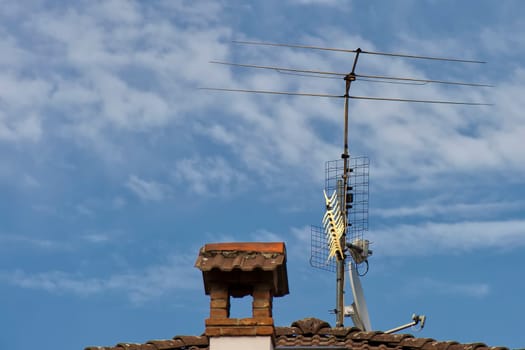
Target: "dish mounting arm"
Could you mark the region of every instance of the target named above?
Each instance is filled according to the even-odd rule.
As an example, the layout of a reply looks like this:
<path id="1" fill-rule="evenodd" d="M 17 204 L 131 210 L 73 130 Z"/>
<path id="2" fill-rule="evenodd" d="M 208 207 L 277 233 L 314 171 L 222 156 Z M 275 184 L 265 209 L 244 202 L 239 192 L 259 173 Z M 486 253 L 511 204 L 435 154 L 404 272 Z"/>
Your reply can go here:
<path id="1" fill-rule="evenodd" d="M 397 332 L 417 325 L 420 324 L 420 330 L 424 328 L 426 317 L 425 315 L 418 315 L 414 314 L 413 313 L 412 318 L 413 321 L 404 325 L 388 330 L 383 333 L 388 334 L 389 334 Z"/>

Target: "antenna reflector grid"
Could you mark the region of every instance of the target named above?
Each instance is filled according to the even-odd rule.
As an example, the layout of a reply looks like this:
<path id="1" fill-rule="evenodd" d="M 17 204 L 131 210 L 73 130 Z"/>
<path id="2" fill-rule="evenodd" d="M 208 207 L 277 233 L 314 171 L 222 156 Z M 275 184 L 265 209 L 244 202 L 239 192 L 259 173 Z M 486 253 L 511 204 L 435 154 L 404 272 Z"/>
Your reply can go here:
<path id="1" fill-rule="evenodd" d="M 336 273 L 336 259 L 329 259 L 329 253 L 330 253 L 327 242 L 326 233 L 324 228 L 320 226 L 311 225 L 311 244 L 310 265 L 313 267 L 332 272 Z"/>
<path id="2" fill-rule="evenodd" d="M 349 173 L 347 196 L 351 196 L 352 200 L 346 204 L 350 206 L 348 210 L 348 221 L 349 225 L 347 230 L 346 241 L 349 243 L 358 243 L 363 242 L 363 233 L 368 230 L 369 198 L 369 158 L 365 156 L 351 157 L 348 163 L 351 170 Z M 329 252 L 326 235 L 324 228 L 320 226 L 311 226 L 311 251 L 310 262 L 311 266 L 319 269 L 336 272 L 336 259 L 329 259 Z M 338 190 L 338 181 L 341 180 L 344 170 L 344 163 L 342 159 L 327 161 L 325 164 L 325 191 L 329 195 Z M 345 268 L 348 269 L 348 264 L 345 264 Z"/>

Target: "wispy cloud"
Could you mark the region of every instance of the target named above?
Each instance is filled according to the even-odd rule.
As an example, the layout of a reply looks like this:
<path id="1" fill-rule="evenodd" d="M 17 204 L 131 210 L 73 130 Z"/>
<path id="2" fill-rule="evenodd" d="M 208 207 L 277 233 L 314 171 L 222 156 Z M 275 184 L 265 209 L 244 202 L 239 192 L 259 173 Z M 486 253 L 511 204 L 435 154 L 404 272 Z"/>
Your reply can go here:
<path id="1" fill-rule="evenodd" d="M 0 107 L 0 141 L 25 142 L 71 138 L 80 144 L 86 144 L 101 157 L 109 157 L 113 148 L 118 148 L 111 136 L 111 130 L 141 131 L 164 126 L 172 121 L 183 117 L 181 112 L 194 107 L 195 103 L 185 97 L 188 84 L 194 84 L 209 66 L 205 64 L 214 55 L 219 60 L 226 53 L 225 46 L 218 41 L 228 33 L 228 28 L 217 23 L 217 13 L 223 9 L 212 2 L 193 3 L 185 1 L 169 4 L 145 5 L 138 2 L 104 1 L 82 1 L 58 8 L 48 9 L 36 3 L 12 7 L 0 15 L 8 18 L 12 26 L 2 26 L 2 57 L 0 61 L 0 93 L 2 100 Z M 163 16 L 167 11 L 182 15 L 169 22 Z M 32 21 L 23 21 L 23 15 L 31 7 Z M 156 20 L 146 19 L 144 6 Z M 28 44 L 23 35 L 32 36 L 34 44 Z M 207 77 L 211 78 L 218 75 L 208 69 Z M 51 109 L 54 118 L 46 118 Z M 186 28 L 188 22 L 198 27 Z M 27 75 L 29 66 L 39 67 L 31 70 Z"/>
<path id="2" fill-rule="evenodd" d="M 282 234 L 278 234 L 267 230 L 261 229 L 251 234 L 252 240 L 257 241 L 277 242 L 284 241 L 284 237 Z"/>
<path id="3" fill-rule="evenodd" d="M 15 64 L 1 78 L 0 140 L 34 142 L 50 138 L 71 139 L 102 157 L 117 158 L 121 147 L 113 138 L 115 131 L 131 137 L 137 132 L 154 131 L 192 117 L 191 121 L 174 130 L 174 138 L 197 133 L 191 125 L 199 125 L 199 132 L 232 152 L 225 168 L 235 163 L 235 173 L 243 172 L 248 179 L 261 174 L 260 182 L 276 187 L 299 179 L 303 184 L 321 180 L 323 162 L 340 154 L 339 138 L 341 107 L 339 103 L 325 100 L 200 93 L 202 98 L 195 99 L 193 87 L 202 85 L 204 76 L 208 85 L 296 91 L 336 92 L 344 88 L 331 81 L 292 78 L 270 72 L 253 71 L 248 74 L 206 63 L 211 59 L 230 59 L 233 49 L 227 43 L 233 32 L 229 25 L 218 20 L 225 11 L 222 5 L 210 1 L 197 4 L 185 1 L 152 5 L 136 2 L 108 2 L 87 2 L 49 11 L 36 7 L 31 20 L 20 29 L 40 44 L 30 48 L 10 29 L 2 59 Z M 439 86 L 420 88 L 364 84 L 356 86 L 362 95 L 375 95 L 440 99 L 494 99 L 502 101 L 492 108 L 467 108 L 439 106 L 418 106 L 406 104 L 356 101 L 352 105 L 352 149 L 372 155 L 376 178 L 386 181 L 409 177 L 428 184 L 440 184 L 441 175 L 457 171 L 479 176 L 480 171 L 524 170 L 525 158 L 519 147 L 525 125 L 521 117 L 524 84 L 519 66 L 512 75 L 498 78 L 498 89 L 472 91 Z M 281 66 L 300 66 L 339 71 L 348 65 L 347 57 L 295 50 L 235 47 L 235 57 L 253 63 L 273 62 Z M 304 44 L 350 47 L 361 44 L 369 49 L 375 49 L 374 43 L 326 25 L 316 29 L 304 38 Z M 368 58 L 360 62 L 360 69 L 387 75 L 433 78 L 411 61 Z M 464 45 L 460 41 L 431 42 L 406 35 L 400 39 L 407 51 L 428 53 L 448 51 L 455 52 Z M 214 149 L 206 149 L 208 163 L 220 169 L 216 176 L 218 182 L 230 181 L 231 188 L 239 178 L 227 173 Z M 203 171 L 190 159 L 177 164 L 183 180 Z M 296 4 L 334 5 L 341 3 L 331 0 L 296 0 Z M 196 193 L 210 193 L 210 184 L 189 183 Z M 506 39 L 503 32 L 490 30 L 480 34 L 481 41 L 484 37 Z M 23 74 L 27 63 L 38 63 L 39 68 L 30 75 Z M 163 16 L 166 10 L 182 15 L 168 22 Z M 50 109 L 55 118 L 47 118 Z M 210 111 L 217 115 L 210 121 Z"/>
<path id="4" fill-rule="evenodd" d="M 470 221 L 451 223 L 441 223 L 429 222 L 420 224 L 388 226 L 370 231 L 369 236 L 378 255 L 403 256 L 444 254 L 455 254 L 483 249 L 489 249 L 503 251 L 521 248 L 525 246 L 525 220 L 509 220 L 507 221 Z"/>
<path id="5" fill-rule="evenodd" d="M 125 185 L 129 189 L 136 195 L 141 199 L 147 201 L 160 201 L 166 198 L 169 188 L 167 185 L 161 184 L 154 181 L 147 181 L 142 179 L 135 175 L 131 175 Z"/>
<path id="6" fill-rule="evenodd" d="M 166 264 L 153 266 L 140 270 L 117 274 L 105 278 L 97 277 L 88 277 L 78 274 L 59 271 L 51 271 L 39 273 L 28 273 L 21 270 L 0 272 L 0 281 L 17 287 L 44 291 L 56 294 L 71 294 L 83 297 L 94 295 L 113 293 L 124 293 L 133 304 L 141 304 L 153 299 L 162 297 L 168 293 L 178 290 L 190 290 L 198 288 L 201 283 L 198 275 L 190 267 L 192 262 L 188 258 L 175 256 L 170 258 Z"/>
<path id="7" fill-rule="evenodd" d="M 81 237 L 86 241 L 95 244 L 100 244 L 110 242 L 118 232 L 103 232 L 99 231 L 101 232 L 91 232 L 87 233 Z"/>
<path id="8" fill-rule="evenodd" d="M 37 179 L 30 175 L 26 174 L 24 174 L 22 178 L 22 185 L 26 188 L 39 188 L 41 185 L 39 181 Z"/>
<path id="9" fill-rule="evenodd" d="M 506 211 L 519 209 L 525 207 L 525 201 L 500 202 L 462 203 L 449 203 L 445 202 L 437 203 L 432 203 L 429 199 L 429 203 L 409 207 L 381 208 L 373 209 L 373 214 L 385 218 L 408 217 L 430 217 L 440 215 L 450 215 L 454 217 L 475 216 L 482 216 L 486 218 L 489 215 L 497 215 Z"/>
<path id="10" fill-rule="evenodd" d="M 66 242 L 63 240 L 56 240 L 41 238 L 32 237 L 23 235 L 7 234 L 0 234 L 0 242 L 3 247 L 8 247 L 13 245 L 17 246 L 18 245 L 40 249 L 53 251 L 56 250 L 69 250 L 73 249 L 73 244 L 70 242 Z"/>
<path id="11" fill-rule="evenodd" d="M 72 251 L 77 250 L 80 248 L 86 248 L 85 243 L 97 244 L 108 243 L 112 242 L 117 236 L 121 236 L 122 232 L 118 230 L 108 230 L 104 231 L 100 230 L 89 230 L 85 232 L 74 236 L 74 238 L 61 239 L 57 238 L 55 239 L 38 237 L 20 234 L 8 234 L 6 233 L 0 234 L 0 246 L 5 249 L 12 249 L 12 247 L 16 247 L 26 249 L 30 248 L 45 251 L 55 252 L 56 251 Z M 44 232 L 41 236 L 45 236 Z"/>
<path id="12" fill-rule="evenodd" d="M 409 287 L 410 293 L 414 293 L 437 294 L 455 296 L 483 298 L 489 295 L 491 290 L 490 285 L 483 283 L 456 282 L 446 281 L 441 281 L 431 278 L 424 278 L 415 282 L 411 283 Z"/>
<path id="13" fill-rule="evenodd" d="M 207 157 L 202 159 L 196 158 L 188 158 L 177 161 L 174 171 L 174 177 L 176 181 L 183 184 L 189 188 L 191 192 L 201 195 L 229 195 L 243 190 L 242 187 L 248 183 L 248 179 L 241 170 L 237 169 L 223 157 Z"/>
<path id="14" fill-rule="evenodd" d="M 303 5 L 309 5 L 330 6 L 340 6 L 338 7 L 346 6 L 345 10 L 347 10 L 350 5 L 350 0 L 293 0 L 292 2 L 296 4 Z"/>

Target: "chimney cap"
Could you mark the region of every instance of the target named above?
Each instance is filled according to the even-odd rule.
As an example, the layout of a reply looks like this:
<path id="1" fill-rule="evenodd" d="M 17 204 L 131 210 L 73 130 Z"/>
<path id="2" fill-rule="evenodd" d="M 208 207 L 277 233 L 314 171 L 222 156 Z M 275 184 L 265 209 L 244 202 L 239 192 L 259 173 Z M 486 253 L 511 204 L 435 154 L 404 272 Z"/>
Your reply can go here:
<path id="1" fill-rule="evenodd" d="M 210 243 L 205 245 L 201 250 L 205 252 L 222 251 L 254 252 L 261 253 L 274 253 L 281 254 L 285 255 L 285 246 L 284 242 L 224 242 L 222 243 Z"/>
<path id="2" fill-rule="evenodd" d="M 284 242 L 232 242 L 228 243 L 215 243 L 207 244 L 201 248 L 195 266 L 202 270 L 206 294 L 210 293 L 211 285 L 221 283 L 227 286 L 235 297 L 235 290 L 238 286 L 241 295 L 248 293 L 246 291 L 258 284 L 266 284 L 270 286 L 273 296 L 282 296 L 289 293 L 286 265 L 286 250 Z"/>

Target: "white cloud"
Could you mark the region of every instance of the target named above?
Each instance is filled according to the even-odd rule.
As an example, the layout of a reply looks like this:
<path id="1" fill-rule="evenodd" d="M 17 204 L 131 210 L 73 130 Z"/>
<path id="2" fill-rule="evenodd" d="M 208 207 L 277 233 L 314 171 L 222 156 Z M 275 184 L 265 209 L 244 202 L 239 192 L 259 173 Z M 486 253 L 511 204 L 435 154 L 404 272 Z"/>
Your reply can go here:
<path id="1" fill-rule="evenodd" d="M 113 240 L 116 236 L 122 233 L 116 229 L 111 231 L 89 231 L 80 235 L 81 241 L 76 239 L 57 239 L 43 238 L 19 234 L 8 234 L 6 233 L 0 234 L 0 242 L 2 247 L 7 247 L 7 249 L 11 249 L 11 247 L 25 247 L 22 249 L 32 248 L 44 251 L 73 251 L 78 250 L 79 247 L 85 247 L 85 242 L 96 244 L 107 243 Z M 45 237 L 45 232 L 41 234 Z"/>
<path id="2" fill-rule="evenodd" d="M 525 205 L 525 201 L 499 202 L 490 202 L 482 201 L 479 203 L 450 203 L 450 201 L 442 201 L 438 203 L 428 200 L 427 203 L 415 206 L 408 206 L 389 208 L 373 208 L 373 214 L 384 218 L 409 217 L 431 217 L 439 215 L 447 215 L 455 217 L 483 217 L 499 215 L 510 210 L 523 208 Z"/>
<path id="3" fill-rule="evenodd" d="M 21 270 L 10 272 L 0 272 L 0 281 L 15 286 L 22 288 L 41 290 L 56 294 L 71 294 L 84 297 L 92 295 L 114 293 L 124 293 L 133 304 L 140 304 L 161 297 L 171 292 L 179 290 L 190 290 L 198 288 L 202 284 L 196 273 L 190 268 L 192 262 L 186 257 L 174 256 L 169 259 L 167 263 L 163 265 L 151 266 L 142 270 L 112 275 L 106 278 L 100 278 L 86 277 L 80 274 L 74 274 L 61 271 L 53 271 L 38 273 L 27 273 Z"/>
<path id="4" fill-rule="evenodd" d="M 525 88 L 517 81 L 509 86 L 505 82 L 497 89 L 459 89 L 448 86 L 432 85 L 415 88 L 362 83 L 357 83 L 353 89 L 358 95 L 491 102 L 498 100 L 505 102 L 490 108 L 424 105 L 382 102 L 352 101 L 350 137 L 352 150 L 371 153 L 374 174 L 382 184 L 408 178 L 421 186 L 439 186 L 444 174 L 458 173 L 479 176 L 479 171 L 492 174 L 509 173 L 522 169 L 525 162 L 523 154 L 518 154 L 519 135 L 523 134 L 517 95 Z M 230 147 L 252 171 L 264 175 L 265 181 L 274 176 L 277 163 L 288 168 L 288 174 L 300 169 L 309 176 L 303 180 L 320 180 L 313 174 L 320 174 L 322 161 L 337 157 L 340 151 L 341 104 L 308 99 L 237 95 L 222 95 L 233 104 L 224 106 L 237 122 L 226 121 L 220 126 L 212 126 L 205 130 L 216 142 Z M 234 78 L 239 80 L 237 87 L 272 89 L 282 91 L 340 91 L 343 87 L 332 81 L 327 82 L 310 79 L 298 80 L 269 72 L 251 71 L 249 80 L 241 72 Z M 299 66 L 303 61 L 308 68 L 318 63 L 320 69 L 342 70 L 349 65 L 338 58 L 297 50 L 267 50 L 250 48 L 249 62 L 263 64 L 269 61 L 278 66 Z M 441 79 L 431 75 L 411 60 L 368 57 L 360 62 L 359 70 L 366 73 L 378 71 L 385 75 Z M 316 129 L 312 128 L 314 120 L 336 132 L 336 137 L 326 138 Z M 319 45 L 332 46 L 324 33 L 308 38 L 310 42 L 320 42 Z M 423 52 L 430 54 L 440 45 L 428 44 Z M 419 52 L 409 49 L 423 45 L 418 41 L 409 43 L 408 52 Z M 452 48 L 463 45 L 453 40 L 445 46 Z M 332 29 L 330 33 L 332 37 L 345 37 Z M 348 42 L 363 42 L 362 38 L 352 37 Z M 469 56 L 467 52 L 452 50 L 459 55 Z M 504 128 L 505 118 L 513 128 Z M 451 80 L 458 80 L 450 70 Z M 364 42 L 372 49 L 374 44 Z M 335 45 L 345 47 L 346 42 Z M 239 51 L 249 50 L 240 46 Z M 250 135 L 249 142 L 243 135 Z M 258 133 L 251 133 L 254 128 Z"/>
<path id="5" fill-rule="evenodd" d="M 124 208 L 127 203 L 125 199 L 117 196 L 117 197 L 114 198 L 111 203 L 111 207 L 116 210 L 118 210 Z"/>
<path id="6" fill-rule="evenodd" d="M 223 7 L 219 2 L 213 1 L 201 1 L 197 2 L 190 0 L 175 1 L 167 0 L 161 0 L 161 5 L 162 11 L 167 11 L 178 14 L 183 20 L 190 24 L 207 27 L 212 23 L 219 21 L 222 13 L 223 13 Z"/>
<path id="7" fill-rule="evenodd" d="M 506 221 L 470 221 L 451 223 L 438 223 L 432 222 L 410 225 L 400 225 L 384 227 L 370 231 L 368 236 L 372 244 L 372 248 L 377 255 L 394 256 L 432 255 L 437 254 L 459 254 L 484 249 L 488 249 L 492 251 L 506 251 L 520 248 L 525 246 L 525 220 L 510 220 Z"/>
<path id="8" fill-rule="evenodd" d="M 311 227 L 309 226 L 299 227 L 290 227 L 289 232 L 287 243 L 287 251 L 289 256 L 298 261 L 304 262 L 309 261 L 311 253 Z"/>
<path id="9" fill-rule="evenodd" d="M 42 238 L 38 238 L 17 234 L 0 234 L 0 242 L 4 247 L 8 247 L 13 245 L 17 246 L 22 245 L 44 250 L 48 250 L 53 251 L 58 250 L 60 251 L 65 250 L 69 250 L 73 249 L 73 245 L 69 242 L 66 242 L 62 240 L 54 240 Z"/>
<path id="10" fill-rule="evenodd" d="M 122 244 L 128 240 L 125 237 L 124 231 L 119 229 L 108 229 L 104 230 L 94 229 L 89 229 L 80 235 L 81 240 L 85 242 L 79 242 L 82 243 L 87 242 L 92 243 L 96 245 L 107 244 L 114 242 L 119 242 L 119 244 Z"/>
<path id="11" fill-rule="evenodd" d="M 5 104 L 0 104 L 0 139 L 37 141 L 51 137 L 67 138 L 88 145 L 87 149 L 102 156 L 122 161 L 121 146 L 111 137 L 117 133 L 130 136 L 143 131 L 156 133 L 161 127 L 177 124 L 173 137 L 192 132 L 206 135 L 219 145 L 227 147 L 245 172 L 261 176 L 265 184 L 275 187 L 299 178 L 304 182 L 321 180 L 323 161 L 337 157 L 341 151 L 341 126 L 342 104 L 334 101 L 304 98 L 286 98 L 233 94 L 229 95 L 199 92 L 192 89 L 197 86 L 262 88 L 289 91 L 342 92 L 343 84 L 332 80 L 295 78 L 270 72 L 233 70 L 206 63 L 213 59 L 229 59 L 234 51 L 238 61 L 340 71 L 348 70 L 348 56 L 298 50 L 232 46 L 227 43 L 234 30 L 223 21 L 224 9 L 220 3 L 179 1 L 148 5 L 140 2 L 96 1 L 46 11 L 38 6 L 24 29 L 41 45 L 28 51 L 16 34 L 6 29 L 6 56 L 13 62 L 39 63 L 30 80 L 23 74 L 25 65 L 16 64 L 14 72 L 4 73 L 9 89 L 0 87 Z M 371 153 L 376 177 L 382 181 L 411 176 L 426 184 L 438 182 L 443 173 L 511 170 L 523 170 L 524 156 L 519 152 L 520 136 L 525 128 L 521 118 L 523 85 L 518 67 L 513 81 L 499 81 L 497 90 L 462 90 L 439 86 L 411 87 L 361 83 L 352 88 L 358 95 L 416 97 L 439 99 L 474 99 L 503 101 L 492 109 L 410 105 L 394 103 L 352 101 L 350 138 L 352 150 Z M 376 72 L 387 75 L 436 78 L 411 61 L 366 56 L 359 64 L 359 70 L 365 73 Z M 305 44 L 376 49 L 374 43 L 325 25 L 303 38 Z M 449 51 L 465 57 L 470 54 L 461 42 L 451 39 L 436 43 L 405 35 L 399 39 L 407 52 L 433 53 Z M 295 3 L 334 5 L 334 1 L 300 0 Z M 190 130 L 182 123 L 190 114 L 196 128 Z M 203 194 L 209 187 L 194 182 L 192 189 Z M 195 164 L 178 164 L 190 174 L 195 172 Z M 165 13 L 178 14 L 169 21 Z M 491 38 L 504 33 L 492 32 Z M 495 114 L 501 123 L 494 123 Z M 209 120 L 210 111 L 216 119 Z M 51 119 L 48 108 L 54 112 Z"/>
<path id="12" fill-rule="evenodd" d="M 42 185 L 40 183 L 37 179 L 32 176 L 28 174 L 24 174 L 22 177 L 22 185 L 27 188 L 38 188 Z"/>
<path id="13" fill-rule="evenodd" d="M 283 236 L 284 235 L 278 234 L 264 229 L 260 229 L 251 234 L 252 240 L 256 241 L 267 242 L 280 242 L 285 240 Z"/>
<path id="14" fill-rule="evenodd" d="M 147 181 L 140 178 L 134 175 L 131 175 L 125 185 L 128 188 L 136 195 L 141 199 L 147 201 L 160 201 L 166 198 L 170 189 L 167 185 L 161 184 L 154 181 Z"/>
<path id="15" fill-rule="evenodd" d="M 74 205 L 74 208 L 77 213 L 81 215 L 89 216 L 93 216 L 94 214 L 93 210 L 87 205 L 87 204 L 81 203 Z"/>
<path id="16" fill-rule="evenodd" d="M 522 41 L 518 39 L 525 31 L 525 23 L 521 17 L 510 18 L 510 15 L 507 21 L 501 21 L 497 22 L 497 25 L 487 26 L 482 29 L 479 36 L 481 41 L 483 51 L 485 54 L 500 57 L 520 57 L 525 50 L 525 45 Z M 507 13 L 515 11 L 515 6 L 510 4 L 505 5 Z M 508 33 L 514 33 L 517 35 L 508 35 Z"/>
<path id="17" fill-rule="evenodd" d="M 301 5 L 309 5 L 330 6 L 338 6 L 339 8 L 343 8 L 344 10 L 348 10 L 350 5 L 350 0 L 294 0 L 291 2 Z"/>
<path id="18" fill-rule="evenodd" d="M 0 71 L 0 141 L 13 141 L 17 142 L 24 141 L 35 142 L 39 141 L 43 133 L 42 126 L 42 116 L 41 112 L 38 108 L 46 103 L 51 91 L 51 84 L 38 79 L 27 79 L 12 73 L 7 73 Z"/>
<path id="19" fill-rule="evenodd" d="M 200 195 L 228 195 L 232 193 L 243 191 L 242 187 L 248 183 L 246 176 L 239 170 L 233 167 L 225 158 L 219 157 L 207 157 L 200 159 L 196 158 L 190 159 L 183 159 L 176 162 L 174 169 L 174 176 L 177 181 L 189 187 L 190 191 Z"/>
<path id="20" fill-rule="evenodd" d="M 4 27 L 0 25 L 3 53 L 0 63 L 0 140 L 13 141 L 47 141 L 55 137 L 71 139 L 104 157 L 109 157 L 116 152 L 111 148 L 119 148 L 111 136 L 115 130 L 125 130 L 125 134 L 161 127 L 184 117 L 183 113 L 204 102 L 192 99 L 194 85 L 204 76 L 210 78 L 222 76 L 212 71 L 206 63 L 212 56 L 220 60 L 227 51 L 226 46 L 218 41 L 228 33 L 228 27 L 217 24 L 215 15 L 222 7 L 212 2 L 201 3 L 183 2 L 145 5 L 138 2 L 116 1 L 82 1 L 75 4 L 47 9 L 37 4 L 25 4 L 33 9 L 13 7 L 5 16 L 17 18 L 27 11 L 32 12 L 31 21 L 19 20 L 20 26 Z M 167 19 L 165 11 L 176 11 L 172 21 Z M 193 23 L 192 18 L 200 23 L 199 27 L 185 27 L 189 23 Z M 24 35 L 32 38 L 30 48 L 23 39 Z M 188 17 L 179 17 L 178 13 L 188 13 Z"/>
<path id="21" fill-rule="evenodd" d="M 306 226 L 299 228 L 295 227 L 291 228 L 291 234 L 294 239 L 298 241 L 302 246 L 303 247 L 305 247 L 310 244 L 311 226 Z"/>
<path id="22" fill-rule="evenodd" d="M 87 241 L 96 244 L 107 242 L 111 239 L 109 235 L 104 233 L 91 233 L 84 236 L 82 237 Z"/>
<path id="23" fill-rule="evenodd" d="M 485 283 L 452 282 L 448 281 L 439 281 L 432 278 L 425 278 L 416 282 L 415 282 L 409 286 L 410 293 L 416 292 L 428 294 L 428 293 L 445 295 L 460 296 L 482 298 L 488 296 L 490 293 L 490 286 Z"/>

